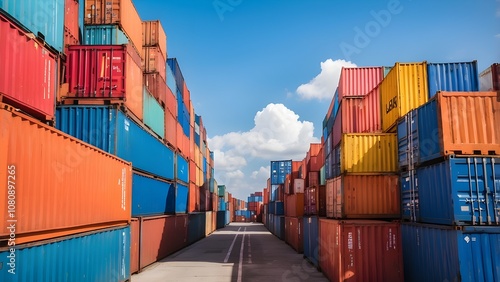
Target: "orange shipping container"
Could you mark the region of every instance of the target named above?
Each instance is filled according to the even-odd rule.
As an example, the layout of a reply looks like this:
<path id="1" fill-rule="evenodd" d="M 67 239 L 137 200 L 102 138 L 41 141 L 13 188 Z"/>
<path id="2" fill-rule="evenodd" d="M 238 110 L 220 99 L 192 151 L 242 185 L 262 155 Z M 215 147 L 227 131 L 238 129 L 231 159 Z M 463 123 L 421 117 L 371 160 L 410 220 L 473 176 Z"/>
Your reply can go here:
<path id="1" fill-rule="evenodd" d="M 139 261 L 140 253 L 139 249 L 140 243 L 140 222 L 138 218 L 132 218 L 131 222 L 130 223 L 130 232 L 131 230 L 130 245 L 131 249 L 130 256 L 130 273 L 133 274 L 139 272 L 140 268 Z"/>
<path id="2" fill-rule="evenodd" d="M 302 218 L 292 217 L 285 217 L 285 242 L 289 244 L 293 249 L 299 253 L 303 253 L 303 231 Z"/>
<path id="3" fill-rule="evenodd" d="M 165 79 L 161 77 L 159 73 L 143 73 L 144 80 L 144 84 L 148 90 L 161 104 L 163 108 L 167 107 L 169 101 L 167 96 L 170 91 L 166 85 Z M 169 108 L 171 112 L 175 113 L 175 117 L 177 117 L 177 106 Z"/>
<path id="4" fill-rule="evenodd" d="M 188 213 L 192 212 L 199 211 L 199 197 L 196 196 L 199 194 L 199 190 L 195 184 L 191 182 L 189 184 L 189 188 L 188 195 L 189 193 L 188 208 Z"/>
<path id="5" fill-rule="evenodd" d="M 285 216 L 294 217 L 300 217 L 304 215 L 304 193 L 296 193 L 298 194 L 286 195 L 285 196 Z"/>
<path id="6" fill-rule="evenodd" d="M 190 109 L 191 119 L 192 122 L 191 125 L 194 126 L 194 107 L 193 107 L 190 95 L 190 91 L 189 91 L 185 81 L 184 82 L 183 89 L 182 93 L 183 101 L 186 105 L 190 105 Z"/>
<path id="7" fill-rule="evenodd" d="M 168 58 L 167 51 L 167 36 L 159 20 L 152 21 L 142 21 L 142 33 L 143 37 L 142 46 L 158 46 L 164 58 Z"/>
<path id="8" fill-rule="evenodd" d="M 79 229 L 98 228 L 118 223 L 129 222 L 131 218 L 131 187 L 132 169 L 131 164 L 59 131 L 25 115 L 19 113 L 9 106 L 2 104 L 0 111 L 0 166 L 4 168 L 0 172 L 0 179 L 5 180 L 6 185 L 1 188 L 0 199 L 5 208 L 0 226 L 0 241 L 8 240 L 10 233 L 7 227 L 11 224 L 8 219 L 19 219 L 15 224 L 16 244 L 37 240 L 48 239 L 57 236 L 79 233 Z M 9 199 L 15 201 L 15 205 L 6 205 Z"/>
<path id="9" fill-rule="evenodd" d="M 172 113 L 168 110 L 165 110 L 165 138 L 168 144 L 169 143 L 174 148 L 174 152 L 177 148 L 177 122 L 175 118 Z"/>
<path id="10" fill-rule="evenodd" d="M 327 180 L 327 217 L 334 218 L 361 218 L 365 219 L 374 218 L 380 219 L 385 218 L 392 218 L 396 219 L 400 217 L 400 204 L 399 175 L 345 175 L 333 179 Z"/>
<path id="11" fill-rule="evenodd" d="M 131 0 L 85 0 L 85 18 L 84 23 L 89 25 L 94 24 L 119 24 L 122 28 L 124 32 L 131 41 L 137 51 L 139 54 L 142 46 L 142 22 L 136 9 Z"/>
<path id="12" fill-rule="evenodd" d="M 190 160 L 189 163 L 189 178 L 190 182 L 195 183 L 196 181 L 196 163 L 195 165 L 194 161 Z"/>
<path id="13" fill-rule="evenodd" d="M 79 32 L 79 4 L 77 0 L 65 0 L 65 4 L 64 27 L 64 46 L 71 45 L 78 45 L 80 41 Z M 64 51 L 66 54 L 66 46 Z"/>
<path id="14" fill-rule="evenodd" d="M 160 77 L 165 81 L 166 77 L 166 58 L 162 54 L 159 47 L 142 47 L 142 58 L 145 58 L 142 62 L 143 64 L 142 68 L 143 72 L 148 73 L 159 73 Z"/>
<path id="15" fill-rule="evenodd" d="M 172 113 L 173 113 L 175 118 L 177 119 L 177 117 L 178 109 L 176 96 L 172 93 L 169 87 L 166 87 L 166 109 L 167 109 Z"/>

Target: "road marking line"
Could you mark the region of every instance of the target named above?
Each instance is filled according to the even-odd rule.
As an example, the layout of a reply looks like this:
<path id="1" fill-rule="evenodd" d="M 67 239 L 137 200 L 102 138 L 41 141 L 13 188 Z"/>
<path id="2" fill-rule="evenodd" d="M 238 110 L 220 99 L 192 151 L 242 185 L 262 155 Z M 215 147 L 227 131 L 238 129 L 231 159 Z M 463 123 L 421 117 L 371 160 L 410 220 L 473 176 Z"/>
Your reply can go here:
<path id="1" fill-rule="evenodd" d="M 239 263 L 238 272 L 238 277 L 237 282 L 241 282 L 242 280 L 242 271 L 243 257 L 244 245 L 245 237 L 245 233 L 243 233 L 242 241 L 240 251 Z M 244 232 L 246 232 L 246 228 L 245 226 Z"/>
<path id="2" fill-rule="evenodd" d="M 238 233 L 237 233 L 234 238 L 226 256 L 224 260 L 224 263 L 227 263 L 230 255 L 232 251 L 234 244 L 238 235 Z M 241 228 L 241 227 L 236 231 L 239 232 Z"/>

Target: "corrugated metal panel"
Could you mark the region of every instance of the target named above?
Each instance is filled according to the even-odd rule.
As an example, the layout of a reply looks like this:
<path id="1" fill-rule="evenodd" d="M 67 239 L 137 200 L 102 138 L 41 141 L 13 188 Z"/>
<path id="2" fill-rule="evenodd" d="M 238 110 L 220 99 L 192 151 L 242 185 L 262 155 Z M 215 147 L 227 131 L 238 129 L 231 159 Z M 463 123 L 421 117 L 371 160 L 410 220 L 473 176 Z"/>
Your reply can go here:
<path id="1" fill-rule="evenodd" d="M 188 205 L 188 201 L 189 191 L 188 186 L 178 183 L 176 185 L 175 211 L 176 214 L 182 214 L 187 213 Z"/>
<path id="2" fill-rule="evenodd" d="M 500 123 L 500 95 L 496 92 L 440 92 L 435 99 L 418 109 L 418 129 L 420 149 L 419 154 L 419 162 L 425 162 L 445 155 L 456 154 L 475 154 L 482 155 L 500 154 L 500 132 L 497 127 Z"/>
<path id="3" fill-rule="evenodd" d="M 500 258 L 499 254 L 500 246 L 500 227 L 466 227 L 458 230 L 450 226 L 404 223 L 402 226 L 403 256 L 405 276 L 405 281 L 461 281 L 465 282 L 486 281 L 500 281 Z"/>
<path id="4" fill-rule="evenodd" d="M 167 82 L 169 86 L 173 86 L 175 87 L 170 87 L 173 93 L 178 93 L 176 98 L 180 101 L 184 101 L 183 100 L 182 94 L 184 90 L 184 78 L 183 76 L 177 60 L 176 58 L 167 58 L 167 76 L 168 74 L 168 70 L 170 67 L 171 74 L 174 79 L 174 81 L 170 82 L 168 76 L 167 77 Z M 175 89 L 176 91 L 173 90 Z"/>
<path id="5" fill-rule="evenodd" d="M 333 181 L 333 185 L 327 185 L 327 196 L 331 193 L 333 197 L 327 197 L 327 216 L 331 214 L 333 218 L 358 218 L 362 219 L 375 218 L 391 218 L 396 219 L 400 217 L 400 204 L 399 175 L 348 175 L 341 176 L 329 181 Z M 333 208 L 333 211 L 329 211 L 328 208 Z M 332 193 L 328 190 L 333 188 Z M 333 203 L 329 202 L 333 200 Z"/>
<path id="6" fill-rule="evenodd" d="M 360 133 L 374 133 L 381 132 L 382 126 L 381 122 L 380 109 L 380 84 L 377 86 L 365 96 L 363 98 L 359 106 L 359 110 L 358 125 Z"/>
<path id="7" fill-rule="evenodd" d="M 64 33 L 69 35 L 78 41 L 80 40 L 79 31 L 80 31 L 79 26 L 79 4 L 78 0 L 65 0 L 64 9 Z"/>
<path id="8" fill-rule="evenodd" d="M 319 257 L 321 258 L 319 262 L 321 268 L 326 277 L 332 281 L 344 281 L 349 279 L 349 281 L 404 281 L 402 248 L 401 239 L 401 230 L 400 223 L 370 220 L 340 220 L 320 219 L 319 224 L 319 232 L 320 248 Z"/>
<path id="9" fill-rule="evenodd" d="M 302 217 L 304 214 L 304 193 L 297 193 L 295 194 L 285 195 L 285 215 L 291 217 Z"/>
<path id="10" fill-rule="evenodd" d="M 214 212 L 210 211 L 208 211 L 204 213 L 206 218 L 205 221 L 205 236 L 211 235 L 210 234 L 214 231 L 215 231 L 213 227 L 213 216 Z"/>
<path id="11" fill-rule="evenodd" d="M 338 87 L 338 97 L 340 101 L 347 96 L 362 96 L 367 94 L 382 81 L 383 77 L 383 72 L 382 67 L 361 67 L 349 68 L 343 67 L 340 75 Z"/>
<path id="12" fill-rule="evenodd" d="M 500 224 L 500 203 L 497 196 L 500 191 L 500 158 L 489 158 L 485 157 L 471 158 L 457 158 L 449 159 L 441 163 L 423 167 L 417 169 L 418 197 L 419 210 L 421 222 L 437 224 L 467 224 L 496 225 Z"/>
<path id="13" fill-rule="evenodd" d="M 38 118 L 46 120 L 53 119 L 56 95 L 57 75 L 57 64 L 56 57 L 34 39 L 30 39 L 27 35 L 23 33 L 4 17 L 0 15 L 0 37 L 3 38 L 0 42 L 0 59 L 5 69 L 0 77 L 0 93 L 7 102 Z M 10 2 L 17 3 L 17 1 L 2 1 L 0 5 L 3 6 Z M 38 1 L 34 1 L 33 6 L 37 6 Z"/>
<path id="14" fill-rule="evenodd" d="M 133 168 L 143 171 L 168 179 L 174 179 L 174 153 L 157 139 L 143 129 L 115 107 L 103 106 L 58 106 L 56 112 L 57 128 L 81 140 L 133 163 Z"/>
<path id="15" fill-rule="evenodd" d="M 129 37 L 135 48 L 139 52 L 142 45 L 142 22 L 138 13 L 131 0 L 85 0 L 85 7 L 84 11 L 85 15 L 85 24 L 99 25 L 100 24 L 119 24 L 123 29 L 125 34 Z"/>
<path id="16" fill-rule="evenodd" d="M 396 63 L 389 73 L 382 81 L 380 86 L 382 130 L 386 132 L 392 128 L 400 117 L 403 116 L 411 110 L 418 107 L 428 101 L 427 71 L 426 62 L 422 63 Z"/>
<path id="17" fill-rule="evenodd" d="M 177 148 L 177 123 L 176 119 L 172 113 L 168 110 L 165 110 L 165 127 L 166 143 L 168 144 L 176 150 Z"/>
<path id="18" fill-rule="evenodd" d="M 163 139 L 165 138 L 165 113 L 162 107 L 154 97 L 150 94 L 145 86 L 143 88 L 143 113 L 144 119 L 143 117 L 144 124 L 154 131 L 156 133 Z"/>
<path id="19" fill-rule="evenodd" d="M 397 129 L 398 145 L 398 163 L 401 168 L 412 169 L 419 159 L 418 155 L 419 151 L 418 126 L 418 121 L 417 116 L 418 110 L 416 109 L 411 111 L 398 121 Z M 428 146 L 424 142 L 423 146 Z M 436 122 L 434 119 L 432 122 Z"/>
<path id="20" fill-rule="evenodd" d="M 177 216 L 165 216 L 141 218 L 141 241 L 140 268 L 142 269 L 147 266 L 170 255 L 186 246 L 187 240 L 188 220 L 187 215 Z"/>
<path id="21" fill-rule="evenodd" d="M 142 57 L 145 59 L 142 61 L 143 65 L 143 72 L 148 73 L 158 73 L 165 81 L 166 77 L 166 60 L 158 47 L 142 47 Z"/>
<path id="22" fill-rule="evenodd" d="M 47 44 L 54 48 L 59 52 L 63 52 L 64 24 L 64 16 L 65 12 L 64 8 L 65 0 L 2 0 L 0 3 L 0 8 L 2 9 L 19 22 L 31 32 L 36 35 L 39 33 L 43 35 Z"/>
<path id="23" fill-rule="evenodd" d="M 119 281 L 130 281 L 130 227 L 124 227 L 112 229 L 104 229 L 97 231 L 59 238 L 55 240 L 40 241 L 34 244 L 16 245 L 15 256 L 15 274 L 8 272 L 10 260 L 9 256 L 10 252 L 0 252 L 0 263 L 3 267 L 0 276 L 0 281 Z"/>
<path id="24" fill-rule="evenodd" d="M 284 241 L 285 239 L 285 217 L 280 215 L 276 215 L 275 214 L 273 224 L 274 222 L 274 230 L 273 234 L 279 238 L 279 239 Z"/>
<path id="25" fill-rule="evenodd" d="M 291 173 L 292 165 L 292 161 L 290 160 L 285 160 L 281 161 L 271 161 L 270 168 L 271 166 L 271 184 L 273 185 L 284 184 L 286 175 Z"/>
<path id="26" fill-rule="evenodd" d="M 143 21 L 142 24 L 143 46 L 159 46 L 163 57 L 167 58 L 167 36 L 161 24 L 161 21 L 157 20 L 151 21 Z"/>
<path id="27" fill-rule="evenodd" d="M 130 248 L 131 252 L 130 257 L 130 273 L 135 274 L 133 273 L 137 273 L 140 269 L 139 261 L 140 253 L 140 222 L 138 218 L 132 218 L 130 225 L 130 231 L 131 235 L 130 240 Z"/>
<path id="28" fill-rule="evenodd" d="M 318 233 L 319 229 L 318 222 L 318 217 L 312 216 L 314 217 L 304 217 L 303 220 L 303 239 L 304 255 L 317 269 L 319 266 L 319 258 L 318 254 L 319 248 L 319 240 Z"/>
<path id="29" fill-rule="evenodd" d="M 175 113 L 175 117 L 177 114 L 177 104 L 174 99 L 174 101 L 167 100 L 172 96 L 168 89 L 166 85 L 165 78 L 161 77 L 158 73 L 143 73 L 144 84 L 148 90 L 160 103 L 165 110 L 170 110 L 170 112 Z M 173 101 L 173 106 L 171 105 Z"/>
<path id="30" fill-rule="evenodd" d="M 188 237 L 187 244 L 189 245 L 194 243 L 204 238 L 205 237 L 206 227 L 206 216 L 204 212 L 202 213 L 189 213 L 188 218 Z"/>
<path id="31" fill-rule="evenodd" d="M 226 225 L 225 218 L 226 220 L 226 215 L 227 211 L 218 211 L 217 214 L 217 221 L 216 228 L 219 229 L 224 228 Z"/>
<path id="32" fill-rule="evenodd" d="M 85 45 L 125 45 L 129 43 L 129 39 L 123 32 L 120 28 L 120 26 L 115 24 L 116 25 L 85 25 L 84 30 L 83 41 Z"/>
<path id="33" fill-rule="evenodd" d="M 323 166 L 320 170 L 320 184 L 318 185 L 326 185 L 326 175 L 325 166 Z M 326 163 L 325 164 L 326 166 Z"/>
<path id="34" fill-rule="evenodd" d="M 344 134 L 342 140 L 340 156 L 341 173 L 380 173 L 397 172 L 398 170 L 397 157 L 397 138 L 396 134 Z"/>
<path id="35" fill-rule="evenodd" d="M 95 229 L 111 223 L 128 222 L 131 216 L 131 164 L 106 153 L 22 114 L 4 104 L 0 110 L 0 166 L 4 168 L 0 172 L 0 177 L 5 181 L 0 198 L 3 203 L 5 218 L 14 216 L 16 220 L 16 244 L 38 240 L 53 238 L 62 234 L 73 234 L 79 232 L 78 228 L 87 228 L 91 226 Z M 0 241 L 6 241 L 11 233 L 7 228 L 11 223 L 3 219 L 0 223 Z M 15 209 L 7 207 L 8 200 L 12 200 L 12 194 L 15 199 Z"/>
<path id="36" fill-rule="evenodd" d="M 416 170 L 408 170 L 410 171 L 402 172 L 400 174 L 401 200 L 402 218 L 408 220 L 415 222 L 420 220 L 419 202 L 418 189 L 416 181 Z"/>
<path id="37" fill-rule="evenodd" d="M 471 62 L 438 63 L 427 63 L 428 87 L 429 100 L 439 91 L 463 91 L 470 92 L 479 90 L 479 82 L 477 65 L 477 61 L 473 61 Z"/>
<path id="38" fill-rule="evenodd" d="M 480 91 L 499 91 L 500 89 L 500 64 L 496 63 L 495 63 L 488 67 L 487 69 L 480 73 L 479 81 L 480 83 L 480 88 L 479 86 Z"/>
<path id="39" fill-rule="evenodd" d="M 326 182 L 326 188 L 325 186 L 326 192 L 326 217 L 331 218 L 335 217 L 334 216 L 334 212 L 335 208 L 334 203 L 334 187 L 335 182 L 334 179 L 328 179 Z"/>
<path id="40" fill-rule="evenodd" d="M 298 218 L 296 217 L 285 217 L 285 242 L 289 244 L 299 254 L 303 253 L 303 226 L 302 217 Z"/>
<path id="41" fill-rule="evenodd" d="M 189 183 L 189 168 L 187 160 L 178 154 L 176 156 L 176 167 L 177 165 L 176 174 L 176 179 L 178 179 L 186 183 Z"/>
<path id="42" fill-rule="evenodd" d="M 137 217 L 164 214 L 168 213 L 172 215 L 175 211 L 175 184 L 167 182 L 140 174 L 135 173 L 133 174 L 132 195 L 132 216 Z"/>

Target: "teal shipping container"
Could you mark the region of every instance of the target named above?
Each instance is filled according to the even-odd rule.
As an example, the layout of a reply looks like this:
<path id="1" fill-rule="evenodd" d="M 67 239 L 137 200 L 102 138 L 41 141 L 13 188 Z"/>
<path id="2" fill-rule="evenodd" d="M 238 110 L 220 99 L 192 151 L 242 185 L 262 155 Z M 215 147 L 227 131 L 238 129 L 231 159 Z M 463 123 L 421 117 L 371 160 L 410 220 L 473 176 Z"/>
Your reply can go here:
<path id="1" fill-rule="evenodd" d="M 44 41 L 58 52 L 63 52 L 64 42 L 64 21 L 65 9 L 64 11 L 65 0 L 0 0 L 0 8 L 4 11 L 15 21 L 19 23 L 36 36 L 40 36 Z"/>
<path id="2" fill-rule="evenodd" d="M 49 240 L 15 246 L 15 252 L 0 250 L 0 281 L 6 282 L 11 281 L 117 281 L 130 281 L 130 227 L 120 227 L 106 229 Z"/>
<path id="3" fill-rule="evenodd" d="M 118 25 L 85 25 L 83 31 L 84 29 L 83 41 L 85 45 L 124 45 L 129 43 L 129 39 L 119 27 Z"/>
<path id="4" fill-rule="evenodd" d="M 161 139 L 165 139 L 165 112 L 163 108 L 159 103 L 149 92 L 145 86 L 143 86 L 143 120 L 146 125 L 153 131 L 161 137 Z"/>
<path id="5" fill-rule="evenodd" d="M 226 190 L 226 186 L 224 185 L 218 185 L 218 196 L 220 197 L 224 197 L 225 195 Z"/>

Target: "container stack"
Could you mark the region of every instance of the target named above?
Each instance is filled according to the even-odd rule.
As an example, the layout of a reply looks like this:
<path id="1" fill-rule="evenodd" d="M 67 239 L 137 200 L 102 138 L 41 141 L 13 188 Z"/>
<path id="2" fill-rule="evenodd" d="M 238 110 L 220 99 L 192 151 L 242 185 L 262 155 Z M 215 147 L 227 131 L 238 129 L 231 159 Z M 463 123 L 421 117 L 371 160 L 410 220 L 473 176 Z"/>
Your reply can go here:
<path id="1" fill-rule="evenodd" d="M 285 180 L 284 189 L 285 193 L 284 197 L 285 217 L 285 236 L 284 241 L 299 253 L 303 253 L 303 241 L 302 218 L 304 214 L 304 206 L 306 174 L 301 172 L 303 168 L 307 170 L 304 165 L 308 156 L 302 161 L 292 161 L 292 172 L 286 176 Z M 320 147 L 314 146 L 313 150 L 317 151 Z M 317 152 L 313 152 L 313 154 L 317 154 Z M 307 155 L 310 155 L 310 150 Z"/>
<path id="2" fill-rule="evenodd" d="M 405 270 L 405 281 L 443 280 L 482 281 L 491 281 L 500 276 L 498 268 L 498 243 L 500 239 L 500 134 L 497 129 L 500 122 L 500 101 L 498 92 L 478 92 L 479 86 L 476 61 L 463 63 L 444 63 L 428 64 L 427 69 L 429 76 L 429 101 L 410 112 L 398 121 L 399 161 L 401 169 L 402 216 L 405 221 L 402 226 L 403 246 Z M 441 254 L 438 259 L 433 253 Z"/>
<path id="3" fill-rule="evenodd" d="M 250 195 L 247 200 L 247 209 L 248 211 L 246 215 L 246 221 L 249 222 L 261 222 L 261 217 L 262 217 L 261 213 L 263 200 L 263 192 L 257 192 L 250 194 Z"/>
<path id="4" fill-rule="evenodd" d="M 65 277 L 69 280 L 78 280 L 81 276 L 92 280 L 130 280 L 130 236 L 132 167 L 130 163 L 87 144 L 52 127 L 55 120 L 55 105 L 59 80 L 59 73 L 64 55 L 64 42 L 70 33 L 78 40 L 79 36 L 73 25 L 66 22 L 78 17 L 78 4 L 73 1 L 4 1 L 0 2 L 0 59 L 3 63 L 2 78 L 0 85 L 0 148 L 1 178 L 5 180 L 0 198 L 5 208 L 2 218 L 0 237 L 0 249 L 1 281 L 17 280 L 22 281 L 40 281 L 46 279 Z M 58 258 L 53 263 L 40 265 L 33 262 L 42 257 Z M 33 10 L 19 7 L 35 7 Z M 33 18 L 44 20 L 33 22 Z"/>
<path id="5" fill-rule="evenodd" d="M 380 110 L 380 104 L 384 82 L 393 72 L 399 74 L 396 67 L 391 70 L 384 79 L 384 67 L 363 67 L 359 68 L 342 68 L 338 88 L 331 104 L 331 108 L 324 132 L 325 149 L 326 199 L 326 218 L 319 218 L 319 247 L 319 265 L 327 277 L 333 281 L 343 280 L 345 273 L 356 273 L 356 277 L 361 280 L 372 279 L 383 281 L 403 281 L 403 273 L 400 224 L 391 220 L 400 219 L 400 207 L 397 169 L 397 142 L 396 133 L 383 133 Z M 360 253 L 373 253 L 372 259 L 367 259 L 366 255 L 362 257 L 352 250 L 353 244 Z M 315 221 L 311 219 L 307 224 L 314 227 Z"/>
<path id="6" fill-rule="evenodd" d="M 287 175 L 292 172 L 292 160 L 282 160 L 280 161 L 271 161 L 270 166 L 271 170 L 267 188 L 269 192 L 269 201 L 267 214 L 268 218 L 266 220 L 268 226 L 267 227 L 272 233 L 282 240 L 285 240 L 285 228 L 284 205 L 284 186 Z"/>
<path id="7" fill-rule="evenodd" d="M 219 229 L 224 227 L 230 223 L 231 215 L 230 211 L 229 210 L 229 194 L 227 190 L 225 185 L 218 185 L 218 201 L 217 222 L 217 229 Z"/>

